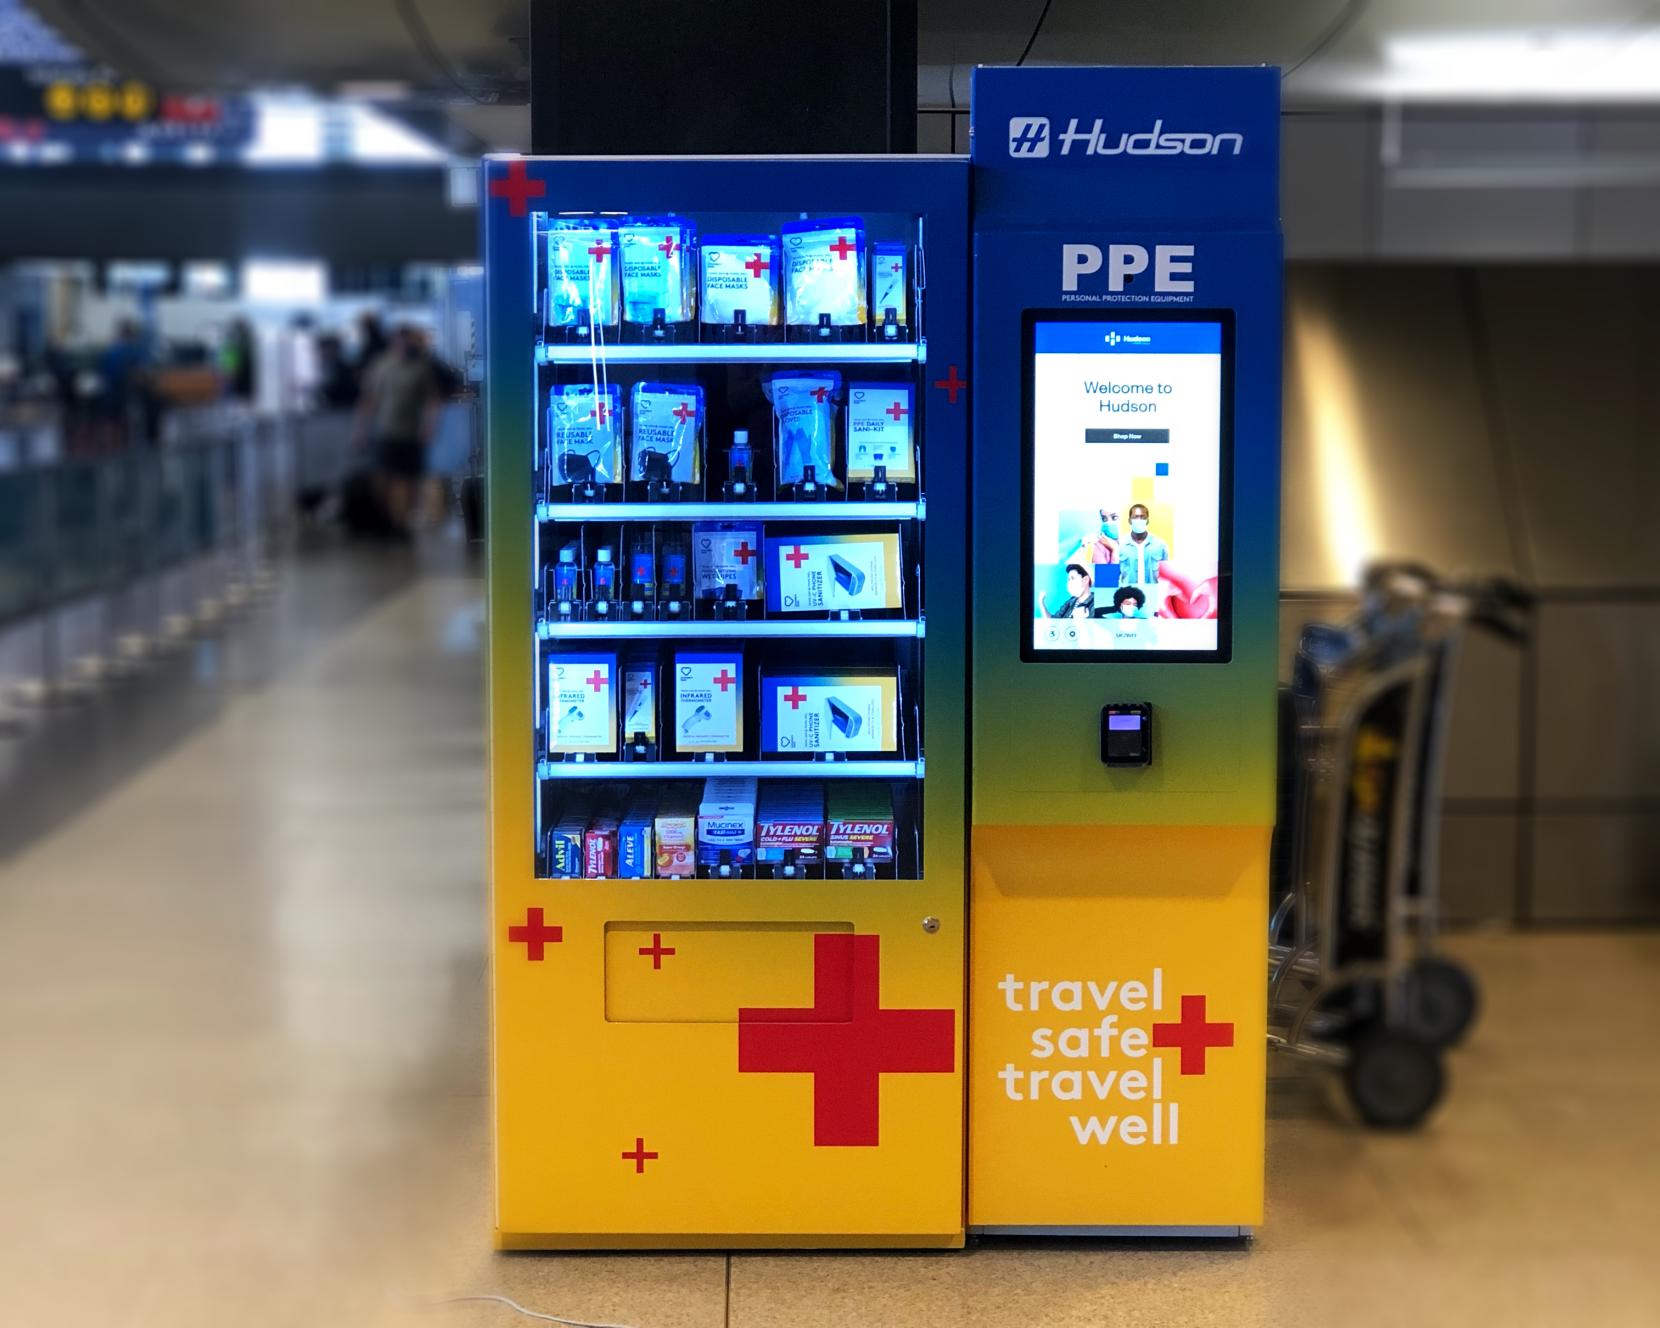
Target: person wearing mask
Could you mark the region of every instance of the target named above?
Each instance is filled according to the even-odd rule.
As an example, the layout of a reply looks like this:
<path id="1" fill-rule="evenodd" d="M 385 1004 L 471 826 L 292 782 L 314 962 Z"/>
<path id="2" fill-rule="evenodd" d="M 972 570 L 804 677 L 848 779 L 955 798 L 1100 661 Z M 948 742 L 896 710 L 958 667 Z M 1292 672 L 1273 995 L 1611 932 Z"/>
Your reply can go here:
<path id="1" fill-rule="evenodd" d="M 1142 618 L 1146 602 L 1146 594 L 1139 586 L 1119 586 L 1114 592 L 1112 609 L 1100 615 L 1107 618 Z"/>
<path id="2" fill-rule="evenodd" d="M 1088 618 L 1093 610 L 1094 587 L 1092 569 L 1081 563 L 1069 563 L 1066 569 L 1066 578 L 1069 597 L 1048 615 L 1053 618 Z"/>
<path id="3" fill-rule="evenodd" d="M 1158 580 L 1158 566 L 1170 556 L 1165 542 L 1149 531 L 1149 510 L 1145 505 L 1138 503 L 1131 506 L 1128 512 L 1129 536 L 1118 542 L 1118 560 L 1120 568 L 1119 584 L 1125 586 L 1154 587 Z"/>
<path id="4" fill-rule="evenodd" d="M 427 459 L 427 451 L 437 424 L 439 401 L 437 382 L 421 331 L 411 325 L 398 328 L 387 350 L 368 370 L 358 409 L 356 436 L 360 446 L 366 440 L 371 448 L 378 498 L 395 533 L 407 538 Z"/>

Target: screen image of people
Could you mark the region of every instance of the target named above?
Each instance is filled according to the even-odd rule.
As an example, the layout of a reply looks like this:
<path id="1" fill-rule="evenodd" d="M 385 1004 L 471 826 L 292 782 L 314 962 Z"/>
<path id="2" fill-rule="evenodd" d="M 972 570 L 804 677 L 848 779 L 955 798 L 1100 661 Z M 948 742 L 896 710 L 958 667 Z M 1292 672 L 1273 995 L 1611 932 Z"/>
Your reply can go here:
<path id="1" fill-rule="evenodd" d="M 1032 646 L 1037 651 L 1159 650 L 1205 654 L 1219 650 L 1219 561 L 1221 536 L 1222 326 L 1208 321 L 1040 321 L 1033 327 Z"/>

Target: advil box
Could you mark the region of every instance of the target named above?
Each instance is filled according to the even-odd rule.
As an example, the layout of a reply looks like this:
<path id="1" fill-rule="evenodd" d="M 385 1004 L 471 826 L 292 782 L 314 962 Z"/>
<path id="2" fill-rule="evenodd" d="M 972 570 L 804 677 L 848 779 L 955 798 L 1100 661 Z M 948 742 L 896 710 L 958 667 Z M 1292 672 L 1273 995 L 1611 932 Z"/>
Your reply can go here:
<path id="1" fill-rule="evenodd" d="M 756 861 L 763 863 L 781 863 L 789 860 L 793 853 L 795 862 L 806 863 L 821 857 L 825 838 L 825 799 L 823 787 L 810 781 L 791 781 L 772 782 L 762 789 L 756 815 Z"/>
<path id="2" fill-rule="evenodd" d="M 768 610 L 781 613 L 897 609 L 903 606 L 898 532 L 808 535 L 766 539 L 766 601 Z"/>
<path id="3" fill-rule="evenodd" d="M 851 671 L 833 675 L 780 675 L 761 678 L 762 750 L 769 753 L 832 752 L 894 752 L 898 744 L 897 706 L 898 678 L 894 672 Z"/>
<path id="4" fill-rule="evenodd" d="M 590 815 L 585 808 L 570 808 L 550 831 L 548 856 L 550 876 L 579 879 L 584 873 L 584 839 Z"/>

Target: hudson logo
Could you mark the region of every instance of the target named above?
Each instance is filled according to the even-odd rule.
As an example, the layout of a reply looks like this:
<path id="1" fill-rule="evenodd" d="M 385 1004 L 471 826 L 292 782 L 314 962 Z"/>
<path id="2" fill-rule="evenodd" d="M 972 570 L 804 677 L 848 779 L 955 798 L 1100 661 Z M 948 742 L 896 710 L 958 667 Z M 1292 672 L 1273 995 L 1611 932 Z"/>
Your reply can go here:
<path id="1" fill-rule="evenodd" d="M 1048 157 L 1050 148 L 1050 121 L 1045 117 L 1012 117 L 1009 122 L 1009 153 L 1011 157 Z"/>
<path id="2" fill-rule="evenodd" d="M 1239 132 L 1165 131 L 1162 118 L 1156 119 L 1151 129 L 1134 133 L 1120 131 L 1115 134 L 1104 131 L 1102 119 L 1095 119 L 1088 128 L 1080 128 L 1080 120 L 1074 117 L 1069 120 L 1067 129 L 1058 136 L 1060 156 L 1069 156 L 1076 145 L 1081 155 L 1112 156 L 1198 156 L 1241 155 L 1245 139 Z M 1050 150 L 1050 121 L 1040 117 L 1012 117 L 1009 123 L 1009 156 L 1014 157 L 1048 157 Z"/>

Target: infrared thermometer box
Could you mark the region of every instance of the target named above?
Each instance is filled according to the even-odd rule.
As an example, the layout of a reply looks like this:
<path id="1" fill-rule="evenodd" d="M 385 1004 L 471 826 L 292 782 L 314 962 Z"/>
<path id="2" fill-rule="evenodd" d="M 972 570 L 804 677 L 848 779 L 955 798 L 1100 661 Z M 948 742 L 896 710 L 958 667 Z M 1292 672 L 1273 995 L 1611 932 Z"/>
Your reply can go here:
<path id="1" fill-rule="evenodd" d="M 744 745 L 743 722 L 743 657 L 741 651 L 679 652 L 674 656 L 674 734 L 676 749 L 682 753 L 729 753 L 741 751 Z"/>
<path id="2" fill-rule="evenodd" d="M 549 659 L 547 678 L 547 750 L 550 755 L 595 754 L 615 755 L 617 748 L 617 710 L 616 699 L 617 656 L 613 653 L 560 653 Z"/>
<path id="3" fill-rule="evenodd" d="M 762 751 L 768 753 L 891 753 L 898 749 L 898 675 L 892 671 L 861 670 L 830 674 L 768 676 L 761 679 Z"/>
<path id="4" fill-rule="evenodd" d="M 787 613 L 892 610 L 903 607 L 898 531 L 858 534 L 812 534 L 766 539 L 766 601 L 769 612 Z"/>

